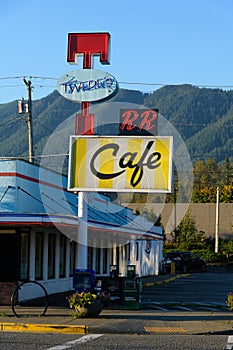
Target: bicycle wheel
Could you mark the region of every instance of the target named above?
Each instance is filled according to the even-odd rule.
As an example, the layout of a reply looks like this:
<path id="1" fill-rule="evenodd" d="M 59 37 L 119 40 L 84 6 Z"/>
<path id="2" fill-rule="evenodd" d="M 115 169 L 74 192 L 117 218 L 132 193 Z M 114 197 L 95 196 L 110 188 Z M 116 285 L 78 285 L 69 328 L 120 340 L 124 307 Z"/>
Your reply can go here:
<path id="1" fill-rule="evenodd" d="M 11 299 L 11 307 L 13 312 L 16 317 L 29 316 L 44 316 L 47 310 L 48 306 L 48 295 L 46 290 L 43 285 L 36 281 L 24 281 L 19 284 L 16 288 L 12 294 Z"/>

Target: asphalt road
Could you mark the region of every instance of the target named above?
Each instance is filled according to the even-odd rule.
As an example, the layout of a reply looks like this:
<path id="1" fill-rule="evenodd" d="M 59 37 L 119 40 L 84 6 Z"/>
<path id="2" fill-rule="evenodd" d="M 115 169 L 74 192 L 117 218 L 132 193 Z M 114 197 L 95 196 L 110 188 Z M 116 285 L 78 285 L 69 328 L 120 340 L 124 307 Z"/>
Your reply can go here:
<path id="1" fill-rule="evenodd" d="M 64 349 L 76 350 L 80 349 L 85 350 L 112 350 L 116 349 L 125 350 L 146 350 L 144 349 L 162 350 L 225 350 L 228 342 L 228 337 L 225 335 L 185 335 L 169 334 L 163 335 L 159 334 L 153 335 L 142 335 L 134 334 L 128 335 L 114 334 L 94 334 L 89 336 L 56 334 L 37 334 L 3 333 L 0 339 L 0 350 L 66 350 Z"/>
<path id="2" fill-rule="evenodd" d="M 233 271 L 225 268 L 215 270 L 213 269 L 204 273 L 192 273 L 184 277 L 176 279 L 171 283 L 165 283 L 147 288 L 143 288 L 142 300 L 143 308 L 145 308 L 158 305 L 168 307 L 173 305 L 186 306 L 191 309 L 198 307 L 209 307 L 209 309 L 218 307 L 222 309 L 227 309 L 226 301 L 228 292 L 233 292 Z"/>

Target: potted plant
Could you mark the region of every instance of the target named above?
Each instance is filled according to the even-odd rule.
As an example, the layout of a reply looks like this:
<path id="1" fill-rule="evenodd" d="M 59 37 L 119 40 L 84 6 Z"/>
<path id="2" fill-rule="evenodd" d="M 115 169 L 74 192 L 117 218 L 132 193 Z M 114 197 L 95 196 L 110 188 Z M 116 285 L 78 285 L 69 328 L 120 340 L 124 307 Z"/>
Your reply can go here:
<path id="1" fill-rule="evenodd" d="M 76 292 L 67 298 L 70 308 L 75 310 L 72 313 L 72 314 L 74 318 L 86 317 L 97 317 L 100 313 L 105 305 L 109 302 L 109 296 L 107 293 L 103 292 L 96 294 L 90 292 L 84 291 L 82 292 Z"/>
<path id="2" fill-rule="evenodd" d="M 231 312 L 232 310 L 233 312 L 233 296 L 232 292 L 229 292 L 227 295 L 227 301 L 226 302 Z"/>

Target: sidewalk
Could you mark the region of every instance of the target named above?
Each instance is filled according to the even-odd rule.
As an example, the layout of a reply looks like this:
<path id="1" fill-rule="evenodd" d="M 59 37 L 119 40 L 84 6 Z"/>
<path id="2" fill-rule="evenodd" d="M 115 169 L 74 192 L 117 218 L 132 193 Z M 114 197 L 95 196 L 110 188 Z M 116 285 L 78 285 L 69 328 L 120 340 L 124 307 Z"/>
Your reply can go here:
<path id="1" fill-rule="evenodd" d="M 233 319 L 232 312 L 206 312 L 172 311 L 136 310 L 104 309 L 97 318 L 88 318 L 76 319 L 72 318 L 69 307 L 59 306 L 61 307 L 53 306 L 48 308 L 45 316 L 33 316 L 15 317 L 10 306 L 0 306 L 0 327 L 1 331 L 38 332 L 53 332 L 82 334 L 107 333 L 115 334 L 132 333 L 144 334 L 149 333 L 158 333 L 207 334 L 233 334 Z M 177 278 L 182 278 L 183 275 L 169 276 L 161 276 L 149 277 L 143 280 L 143 285 L 145 288 L 158 283 L 168 283 Z"/>

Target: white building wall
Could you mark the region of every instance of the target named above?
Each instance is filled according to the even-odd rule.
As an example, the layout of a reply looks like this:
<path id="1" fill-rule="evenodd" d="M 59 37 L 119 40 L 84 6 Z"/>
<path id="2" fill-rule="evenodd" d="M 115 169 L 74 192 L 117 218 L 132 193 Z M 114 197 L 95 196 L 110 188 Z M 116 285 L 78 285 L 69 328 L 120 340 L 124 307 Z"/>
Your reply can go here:
<path id="1" fill-rule="evenodd" d="M 140 262 L 141 276 L 159 275 L 160 265 L 161 248 L 162 246 L 161 241 L 154 240 L 150 240 L 150 248 L 149 248 L 147 239 L 142 241 L 140 241 L 140 253 L 141 251 Z"/>
<path id="2" fill-rule="evenodd" d="M 130 241 L 130 260 L 128 257 L 126 246 L 120 246 L 119 253 L 119 273 L 121 277 L 127 276 L 127 265 L 135 265 L 136 275 L 141 277 L 144 276 L 149 276 L 158 275 L 160 271 L 160 268 L 162 257 L 163 241 L 155 240 L 140 240 L 136 241 Z M 137 243 L 138 245 L 138 261 L 137 258 Z M 150 242 L 150 245 L 147 243 Z"/>

